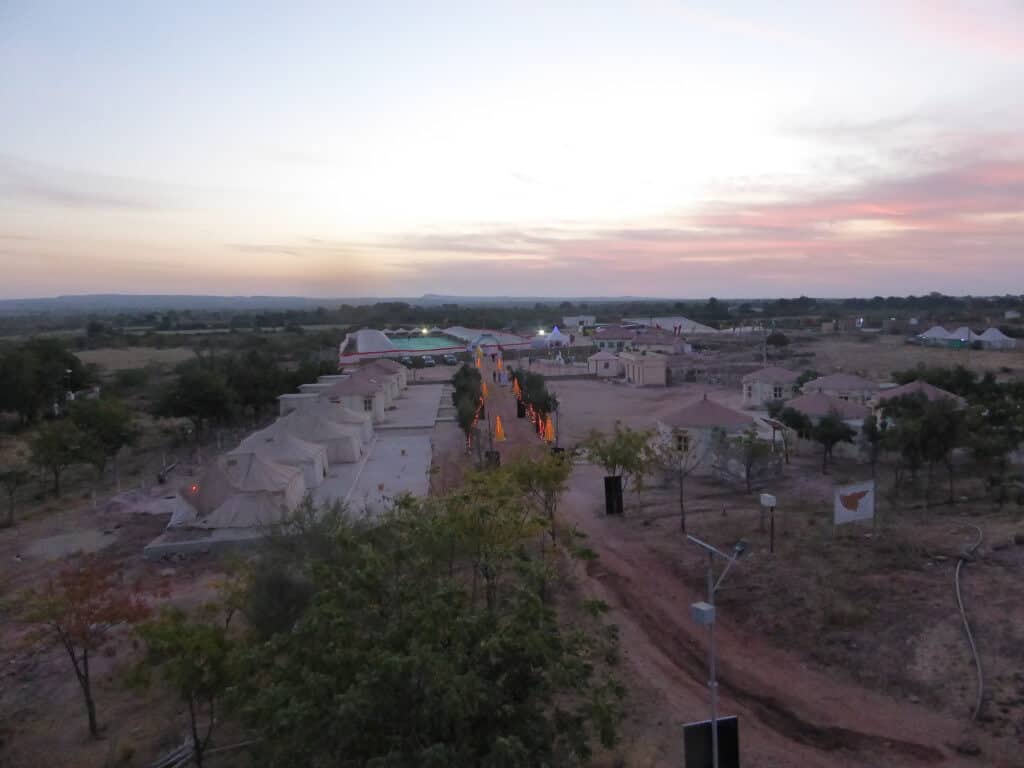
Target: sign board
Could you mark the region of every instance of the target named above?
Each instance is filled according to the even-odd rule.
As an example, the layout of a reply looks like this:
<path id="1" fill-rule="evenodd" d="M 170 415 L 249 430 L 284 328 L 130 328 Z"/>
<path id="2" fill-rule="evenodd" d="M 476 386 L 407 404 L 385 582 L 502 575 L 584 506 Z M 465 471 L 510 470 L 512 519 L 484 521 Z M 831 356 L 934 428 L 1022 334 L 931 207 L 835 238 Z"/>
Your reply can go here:
<path id="1" fill-rule="evenodd" d="M 835 488 L 834 503 L 834 524 L 839 525 L 862 520 L 873 520 L 875 511 L 875 482 L 871 480 Z"/>
<path id="2" fill-rule="evenodd" d="M 684 725 L 684 768 L 713 768 L 711 720 Z M 719 717 L 717 721 L 719 762 L 719 768 L 739 768 L 738 717 Z"/>
<path id="3" fill-rule="evenodd" d="M 776 497 L 773 495 L 765 493 L 761 493 L 760 500 L 761 506 L 766 507 L 772 508 L 776 507 Z"/>

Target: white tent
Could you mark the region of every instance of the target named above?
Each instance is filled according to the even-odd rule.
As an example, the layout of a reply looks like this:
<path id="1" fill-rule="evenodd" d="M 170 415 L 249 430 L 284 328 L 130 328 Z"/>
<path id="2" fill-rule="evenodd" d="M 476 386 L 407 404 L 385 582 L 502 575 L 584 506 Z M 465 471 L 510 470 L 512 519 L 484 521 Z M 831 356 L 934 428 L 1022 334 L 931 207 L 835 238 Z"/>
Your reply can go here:
<path id="1" fill-rule="evenodd" d="M 569 337 L 561 333 L 558 327 L 554 326 L 552 332 L 546 336 L 548 346 L 566 346 L 569 342 Z"/>
<path id="2" fill-rule="evenodd" d="M 919 335 L 922 339 L 936 340 L 940 340 L 944 341 L 953 338 L 946 329 L 940 326 L 934 326 Z"/>
<path id="3" fill-rule="evenodd" d="M 324 446 L 327 450 L 328 460 L 331 464 L 338 463 L 350 463 L 358 461 L 362 454 L 362 442 L 360 438 L 360 428 L 356 425 L 341 424 L 327 420 L 303 408 L 292 412 L 287 416 L 279 419 L 269 428 L 275 430 L 283 430 L 302 440 Z"/>
<path id="4" fill-rule="evenodd" d="M 266 494 L 272 497 L 276 503 L 291 511 L 301 503 L 306 491 L 302 470 L 296 467 L 282 465 L 253 453 L 219 456 L 206 470 L 198 480 L 186 486 L 184 496 L 196 508 L 201 519 L 222 505 L 230 497 L 239 493 L 252 494 Z"/>
<path id="5" fill-rule="evenodd" d="M 987 348 L 994 349 L 1012 349 L 1016 348 L 1016 339 L 1008 336 L 1003 333 L 998 328 L 990 327 L 976 338 Z"/>
<path id="6" fill-rule="evenodd" d="M 283 430 L 266 429 L 255 433 L 241 442 L 238 448 L 229 455 L 244 453 L 255 452 L 270 460 L 283 465 L 298 467 L 303 470 L 306 489 L 318 487 L 326 476 L 328 464 L 327 451 L 324 446 L 304 441 Z"/>
<path id="7" fill-rule="evenodd" d="M 365 412 L 355 411 L 340 404 L 327 399 L 322 398 L 315 401 L 304 403 L 299 409 L 316 415 L 320 418 L 346 427 L 350 431 L 355 427 L 362 443 L 366 444 L 372 440 L 374 433 L 373 429 L 372 414 Z"/>
<path id="8" fill-rule="evenodd" d="M 978 339 L 979 337 L 971 331 L 969 327 L 965 326 L 961 326 L 949 334 L 948 338 L 951 340 L 958 340 L 964 342 L 970 342 Z"/>
<path id="9" fill-rule="evenodd" d="M 272 495 L 264 493 L 240 493 L 232 496 L 208 515 L 195 520 L 191 527 L 208 528 L 254 528 L 279 524 L 285 520 L 293 511 L 280 503 Z"/>

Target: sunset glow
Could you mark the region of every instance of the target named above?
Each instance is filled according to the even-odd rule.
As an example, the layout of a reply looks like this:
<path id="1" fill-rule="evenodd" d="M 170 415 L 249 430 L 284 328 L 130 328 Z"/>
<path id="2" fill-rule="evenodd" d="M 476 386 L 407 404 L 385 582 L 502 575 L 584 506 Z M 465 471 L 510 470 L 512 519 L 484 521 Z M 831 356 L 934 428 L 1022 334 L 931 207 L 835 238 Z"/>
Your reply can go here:
<path id="1" fill-rule="evenodd" d="M 1019 292 L 1024 284 L 1024 8 L 1015 1 L 685 4 L 651 0 L 588 11 L 528 3 L 353 4 L 214 3 L 61 5 L 13 2 L 0 5 L 0 69 L 17 75 L 0 79 L 0 226 L 1 298 L 99 292 L 400 296 L 425 294 L 740 296 Z"/>

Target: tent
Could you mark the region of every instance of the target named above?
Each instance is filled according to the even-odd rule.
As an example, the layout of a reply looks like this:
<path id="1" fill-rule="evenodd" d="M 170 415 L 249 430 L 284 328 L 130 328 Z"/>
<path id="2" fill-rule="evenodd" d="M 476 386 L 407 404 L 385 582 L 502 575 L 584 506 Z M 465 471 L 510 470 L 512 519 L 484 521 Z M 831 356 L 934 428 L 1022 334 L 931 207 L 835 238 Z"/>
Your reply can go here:
<path id="1" fill-rule="evenodd" d="M 200 519 L 210 514 L 232 496 L 239 493 L 252 494 L 265 494 L 273 498 L 275 502 L 289 510 L 295 509 L 301 502 L 306 492 L 302 469 L 277 463 L 255 453 L 219 456 L 206 470 L 200 478 L 186 487 L 184 495 L 196 509 Z"/>
<path id="2" fill-rule="evenodd" d="M 548 347 L 568 346 L 569 342 L 569 337 L 561 333 L 558 327 L 554 326 L 552 332 L 546 336 Z"/>
<path id="3" fill-rule="evenodd" d="M 241 493 L 231 496 L 209 515 L 196 519 L 191 527 L 206 528 L 255 528 L 282 523 L 293 511 L 281 504 L 271 495 L 263 493 Z"/>
<path id="4" fill-rule="evenodd" d="M 940 326 L 933 326 L 926 331 L 920 334 L 920 338 L 928 340 L 941 341 L 945 341 L 953 338 L 946 329 Z"/>
<path id="5" fill-rule="evenodd" d="M 369 443 L 373 438 L 374 433 L 371 413 L 356 411 L 330 400 L 321 398 L 315 401 L 304 403 L 300 409 L 316 415 L 322 419 L 345 426 L 350 432 L 353 427 L 357 428 L 358 434 L 362 443 Z"/>
<path id="6" fill-rule="evenodd" d="M 277 420 L 270 428 L 276 430 L 283 430 L 302 440 L 324 446 L 327 450 L 328 460 L 331 464 L 338 463 L 350 463 L 358 461 L 362 454 L 361 430 L 358 426 L 338 423 L 326 420 L 317 414 L 305 409 L 299 409 Z"/>
<path id="7" fill-rule="evenodd" d="M 975 338 L 981 341 L 984 347 L 992 349 L 1015 349 L 1017 344 L 1016 339 L 1008 336 L 997 328 L 991 326 Z"/>
<path id="8" fill-rule="evenodd" d="M 327 451 L 324 446 L 304 441 L 282 430 L 275 431 L 270 429 L 257 432 L 242 441 L 238 448 L 228 455 L 254 452 L 277 463 L 301 468 L 304 474 L 304 478 L 307 489 L 314 488 L 322 483 L 326 475 L 328 464 Z"/>
<path id="9" fill-rule="evenodd" d="M 971 329 L 966 326 L 962 326 L 950 333 L 948 338 L 951 340 L 959 341 L 967 343 L 978 339 L 979 337 L 971 331 Z"/>

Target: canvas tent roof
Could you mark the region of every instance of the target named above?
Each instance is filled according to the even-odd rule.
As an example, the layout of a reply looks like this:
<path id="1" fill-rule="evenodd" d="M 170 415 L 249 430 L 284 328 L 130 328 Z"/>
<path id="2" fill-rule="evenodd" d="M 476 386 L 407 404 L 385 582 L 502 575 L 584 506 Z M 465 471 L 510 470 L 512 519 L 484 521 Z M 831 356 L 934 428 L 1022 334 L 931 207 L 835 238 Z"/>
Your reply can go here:
<path id="1" fill-rule="evenodd" d="M 362 442 L 367 443 L 372 439 L 374 434 L 372 416 L 364 411 L 355 411 L 329 399 L 323 398 L 301 405 L 302 410 L 312 413 L 325 420 L 350 428 L 355 427 Z"/>
<path id="2" fill-rule="evenodd" d="M 303 440 L 322 445 L 327 449 L 329 463 L 351 463 L 359 460 L 362 454 L 361 430 L 358 425 L 343 424 L 327 420 L 305 408 L 300 408 L 277 420 L 270 428 L 277 430 L 283 430 Z"/>
<path id="3" fill-rule="evenodd" d="M 987 341 L 1015 341 L 1013 338 L 1008 336 L 996 327 L 990 327 L 978 336 L 979 339 Z"/>
<path id="4" fill-rule="evenodd" d="M 384 333 L 379 330 L 373 329 L 361 329 L 350 336 L 350 340 L 354 341 L 355 351 L 359 353 L 367 353 L 389 351 L 396 349 L 393 343 Z"/>
<path id="5" fill-rule="evenodd" d="M 706 429 L 719 428 L 729 430 L 738 430 L 748 428 L 756 423 L 750 415 L 732 409 L 720 404 L 704 395 L 704 397 L 660 419 L 662 423 L 672 428 L 695 429 Z"/>
<path id="6" fill-rule="evenodd" d="M 236 493 L 265 493 L 277 496 L 282 504 L 291 509 L 300 503 L 306 491 L 302 470 L 296 467 L 283 465 L 253 453 L 220 456 L 207 467 L 200 479 L 186 488 L 186 497 L 197 509 L 200 517 L 211 512 Z"/>
<path id="7" fill-rule="evenodd" d="M 303 470 L 306 487 L 313 488 L 320 485 L 326 475 L 328 464 L 327 450 L 324 446 L 304 441 L 283 430 L 264 429 L 251 435 L 240 443 L 239 447 L 228 455 L 250 452 L 254 452 L 279 464 L 298 467 Z"/>
<path id="8" fill-rule="evenodd" d="M 930 339 L 947 340 L 951 338 L 949 332 L 941 326 L 934 326 L 920 334 L 920 337 Z"/>
<path id="9" fill-rule="evenodd" d="M 970 341 L 976 339 L 977 335 L 966 326 L 961 326 L 949 334 L 948 338 L 950 339 L 964 341 Z"/>
<path id="10" fill-rule="evenodd" d="M 204 528 L 255 528 L 279 524 L 285 520 L 293 510 L 289 508 L 272 495 L 264 493 L 242 493 L 231 496 L 208 515 L 200 517 L 191 523 L 193 527 Z"/>

